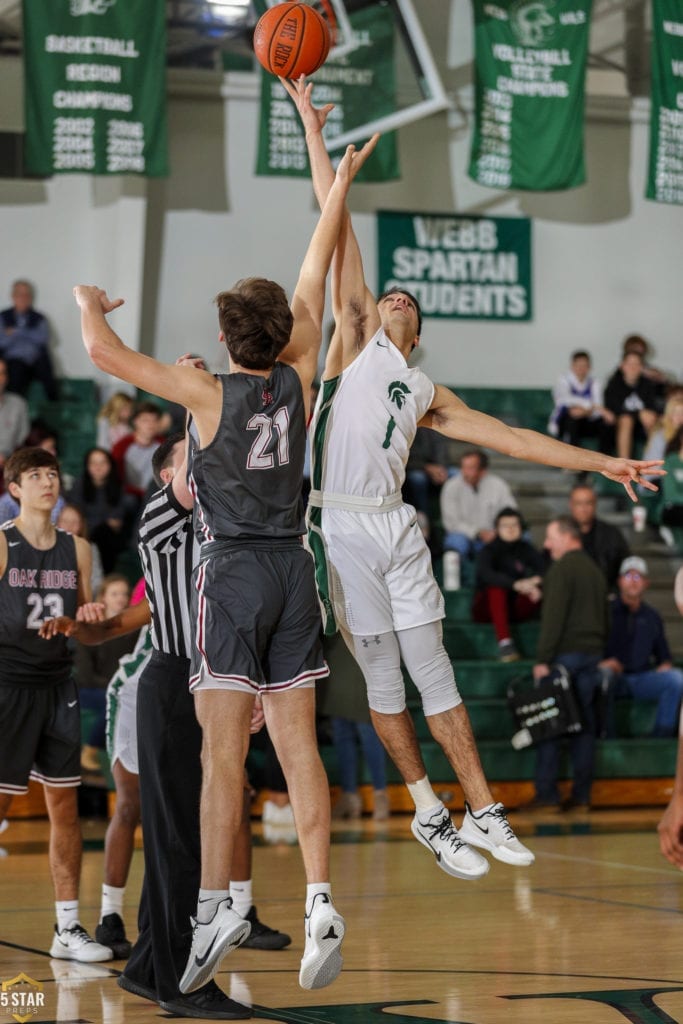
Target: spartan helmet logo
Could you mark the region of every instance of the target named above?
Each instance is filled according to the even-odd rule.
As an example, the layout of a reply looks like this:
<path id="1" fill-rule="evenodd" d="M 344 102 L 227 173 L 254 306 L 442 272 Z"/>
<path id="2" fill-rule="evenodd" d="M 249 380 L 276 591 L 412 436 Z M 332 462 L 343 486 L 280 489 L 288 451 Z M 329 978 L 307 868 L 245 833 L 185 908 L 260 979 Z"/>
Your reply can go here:
<path id="1" fill-rule="evenodd" d="M 516 0 L 512 7 L 510 14 L 511 27 L 519 42 L 524 46 L 538 47 L 548 43 L 552 38 L 555 32 L 556 20 L 549 12 L 549 8 L 554 6 L 553 0 Z"/>

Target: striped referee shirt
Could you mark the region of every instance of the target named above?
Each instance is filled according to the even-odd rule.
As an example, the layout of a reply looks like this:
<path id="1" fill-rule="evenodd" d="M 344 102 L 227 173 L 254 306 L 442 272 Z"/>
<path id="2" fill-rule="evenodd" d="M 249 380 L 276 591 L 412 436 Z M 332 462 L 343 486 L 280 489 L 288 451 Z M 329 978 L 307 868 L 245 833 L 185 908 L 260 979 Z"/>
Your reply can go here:
<path id="1" fill-rule="evenodd" d="M 139 532 L 139 548 L 152 620 L 151 630 L 153 647 L 162 652 L 190 659 L 193 641 L 193 630 L 191 614 L 191 573 L 199 558 L 199 546 L 195 540 L 192 522 L 192 510 L 185 509 L 177 500 L 170 483 L 150 498 L 142 514 Z"/>

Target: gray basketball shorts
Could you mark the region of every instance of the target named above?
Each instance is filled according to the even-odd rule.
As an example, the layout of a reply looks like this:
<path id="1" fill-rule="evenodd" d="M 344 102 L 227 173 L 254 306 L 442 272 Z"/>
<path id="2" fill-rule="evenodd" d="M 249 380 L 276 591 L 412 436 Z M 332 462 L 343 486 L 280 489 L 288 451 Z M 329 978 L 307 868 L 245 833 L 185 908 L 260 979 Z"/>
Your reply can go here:
<path id="1" fill-rule="evenodd" d="M 230 689 L 256 693 L 261 691 L 274 692 L 315 684 L 315 680 L 329 675 L 322 653 L 320 615 L 315 586 L 313 561 L 309 553 L 299 544 L 276 550 L 241 548 L 214 555 L 199 564 L 193 574 L 193 613 L 196 629 L 190 676 L 190 689 Z"/>
<path id="2" fill-rule="evenodd" d="M 80 785 L 80 710 L 77 686 L 71 678 L 60 684 L 41 688 L 18 685 L 0 685 L 0 792 L 15 795 L 27 792 L 29 777 L 50 787 L 72 787 Z"/>

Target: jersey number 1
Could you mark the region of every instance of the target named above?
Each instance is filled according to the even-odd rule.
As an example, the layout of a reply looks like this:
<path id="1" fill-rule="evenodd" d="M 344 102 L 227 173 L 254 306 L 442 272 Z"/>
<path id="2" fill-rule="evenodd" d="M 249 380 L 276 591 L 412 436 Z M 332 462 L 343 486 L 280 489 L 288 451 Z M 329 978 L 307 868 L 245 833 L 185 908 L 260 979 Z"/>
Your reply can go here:
<path id="1" fill-rule="evenodd" d="M 283 406 L 277 409 L 272 418 L 263 413 L 254 414 L 248 422 L 246 429 L 259 431 L 251 447 L 247 460 L 247 469 L 272 469 L 275 462 L 273 451 L 269 451 L 274 427 L 278 435 L 277 448 L 277 461 L 280 467 L 289 463 L 289 451 L 288 428 L 289 424 L 287 407 Z"/>

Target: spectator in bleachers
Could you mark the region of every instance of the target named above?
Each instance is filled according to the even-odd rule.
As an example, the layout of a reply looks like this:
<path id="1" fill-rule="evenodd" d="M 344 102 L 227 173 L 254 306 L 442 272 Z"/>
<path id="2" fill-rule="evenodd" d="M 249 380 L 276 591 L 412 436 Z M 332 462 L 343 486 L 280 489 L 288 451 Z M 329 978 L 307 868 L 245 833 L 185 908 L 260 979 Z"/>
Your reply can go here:
<path id="1" fill-rule="evenodd" d="M 438 498 L 444 483 L 455 471 L 450 469 L 448 463 L 448 447 L 446 437 L 429 428 L 418 427 L 414 441 L 410 449 L 406 470 L 406 477 L 403 489 L 404 500 L 415 507 L 418 514 L 425 517 L 421 527 L 430 526 L 432 500 Z"/>
<path id="2" fill-rule="evenodd" d="M 648 436 L 646 445 L 643 454 L 643 458 L 649 460 L 664 459 L 668 445 L 683 424 L 683 394 L 677 392 L 668 397 L 662 416 Z"/>
<path id="3" fill-rule="evenodd" d="M 535 777 L 536 795 L 530 809 L 569 810 L 588 810 L 594 771 L 594 755 L 597 730 L 596 701 L 602 692 L 602 673 L 599 666 L 604 654 L 608 628 L 607 587 L 602 573 L 582 548 L 580 527 L 570 516 L 560 516 L 551 521 L 546 528 L 545 546 L 553 562 L 544 579 L 540 634 L 533 674 L 538 681 L 548 675 L 553 665 L 563 665 L 571 676 L 583 719 L 583 729 L 568 740 L 573 776 L 572 795 L 560 804 L 558 785 L 561 739 L 544 740 L 538 744 Z"/>
<path id="4" fill-rule="evenodd" d="M 658 704 L 653 736 L 670 737 L 678 734 L 680 702 L 683 695 L 683 672 L 673 665 L 662 619 L 658 611 L 642 599 L 649 584 L 647 563 L 641 557 L 631 556 L 621 564 L 618 581 L 619 592 L 611 605 L 611 626 L 606 649 L 606 657 L 602 664 L 614 677 L 616 698 L 626 697 L 636 700 L 657 700 Z"/>
<path id="5" fill-rule="evenodd" d="M 596 562 L 603 572 L 610 590 L 615 589 L 621 563 L 630 554 L 627 541 L 619 528 L 602 520 L 597 518 L 597 495 L 589 484 L 576 484 L 570 492 L 569 505 L 569 513 L 579 526 L 584 550 Z"/>
<path id="6" fill-rule="evenodd" d="M 493 622 L 496 634 L 500 661 L 515 661 L 520 657 L 511 636 L 510 623 L 526 621 L 537 616 L 540 610 L 544 562 L 542 554 L 523 538 L 524 526 L 521 514 L 516 508 L 506 507 L 497 514 L 494 525 L 495 537 L 478 552 L 476 564 L 476 589 L 472 609 L 474 622 Z"/>
<path id="7" fill-rule="evenodd" d="M 671 387 L 675 383 L 675 379 L 672 375 L 661 369 L 652 365 L 648 360 L 652 352 L 652 346 L 645 338 L 637 334 L 633 334 L 626 337 L 622 344 L 622 357 L 632 352 L 640 355 L 642 359 L 642 371 L 647 380 L 654 386 L 656 398 L 656 409 L 660 414 L 664 408 L 665 401 Z"/>
<path id="8" fill-rule="evenodd" d="M 61 508 L 56 524 L 58 528 L 89 541 L 88 529 L 84 513 L 78 505 L 67 502 Z M 91 590 L 94 595 L 98 592 L 104 576 L 103 565 L 99 550 L 95 545 L 91 543 L 92 568 L 91 573 Z"/>
<path id="9" fill-rule="evenodd" d="M 125 546 L 123 528 L 127 517 L 130 513 L 112 454 L 104 448 L 95 447 L 88 450 L 84 456 L 83 471 L 80 477 L 76 479 L 68 495 L 69 499 L 82 509 L 88 526 L 89 540 L 99 549 L 105 573 L 113 571 L 118 556 Z"/>
<path id="10" fill-rule="evenodd" d="M 5 360 L 8 372 L 8 390 L 24 395 L 33 379 L 40 381 L 49 400 L 57 400 L 58 390 L 49 349 L 50 330 L 46 317 L 33 308 L 34 294 L 33 286 L 27 280 L 16 280 L 12 286 L 11 296 L 13 305 L 0 312 L 0 356 Z"/>
<path id="11" fill-rule="evenodd" d="M 661 853 L 673 864 L 683 870 L 683 721 L 679 717 L 677 763 L 673 790 L 670 801 L 658 826 Z M 674 598 L 679 612 L 683 617 L 683 566 L 677 572 L 674 583 Z"/>
<path id="12" fill-rule="evenodd" d="M 668 443 L 665 453 L 664 468 L 667 474 L 661 481 L 661 503 L 659 516 L 660 526 L 660 534 L 668 546 L 683 551 L 683 425 Z"/>
<path id="13" fill-rule="evenodd" d="M 637 351 L 628 351 L 623 357 L 621 363 L 610 378 L 605 389 L 604 404 L 616 418 L 616 449 L 617 457 L 631 459 L 635 441 L 645 439 L 656 423 L 658 411 L 655 385 L 645 376 L 643 358 Z"/>
<path id="14" fill-rule="evenodd" d="M 7 390 L 8 378 L 8 372 L 7 365 L 4 359 L 0 358 L 0 469 L 4 466 L 4 462 L 20 445 L 29 432 L 30 425 L 27 401 L 21 396 Z"/>
<path id="15" fill-rule="evenodd" d="M 133 412 L 134 405 L 132 397 L 124 392 L 115 392 L 99 411 L 97 419 L 97 432 L 96 441 L 97 447 L 111 451 L 118 442 L 131 433 L 131 416 Z"/>
<path id="16" fill-rule="evenodd" d="M 488 472 L 488 456 L 482 449 L 470 448 L 462 453 L 460 461 L 460 475 L 449 478 L 443 485 L 440 498 L 441 516 L 444 532 L 444 550 L 457 550 L 462 560 L 474 557 L 481 548 L 495 538 L 494 520 L 501 508 L 510 507 L 516 508 L 517 504 L 507 483 L 500 477 Z"/>
<path id="17" fill-rule="evenodd" d="M 133 495 L 140 501 L 143 497 L 146 491 L 154 481 L 152 465 L 152 458 L 162 439 L 160 435 L 161 423 L 161 409 L 153 402 L 142 402 L 135 409 L 131 418 L 132 431 L 117 442 L 112 451 L 112 455 L 115 462 L 126 493 Z"/>
<path id="18" fill-rule="evenodd" d="M 366 688 L 362 672 L 339 634 L 323 638 L 324 657 L 330 669 L 330 676 L 320 682 L 316 691 L 316 712 L 330 718 L 338 768 L 338 778 L 341 788 L 340 796 L 332 808 L 333 819 L 360 819 L 362 812 L 362 799 L 358 788 L 359 778 L 359 744 L 363 753 L 373 787 L 373 819 L 386 821 L 390 812 L 388 794 L 386 788 L 386 753 L 371 721 Z"/>
<path id="19" fill-rule="evenodd" d="M 578 445 L 586 438 L 595 438 L 598 442 L 598 450 L 610 455 L 614 447 L 614 431 L 615 415 L 603 404 L 603 390 L 601 382 L 591 374 L 591 358 L 588 352 L 578 349 L 571 355 L 571 368 L 560 376 L 553 391 L 554 407 L 548 426 L 548 433 L 567 443 Z"/>

